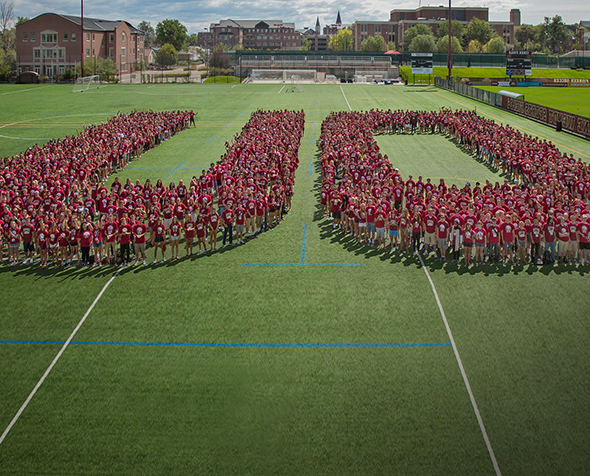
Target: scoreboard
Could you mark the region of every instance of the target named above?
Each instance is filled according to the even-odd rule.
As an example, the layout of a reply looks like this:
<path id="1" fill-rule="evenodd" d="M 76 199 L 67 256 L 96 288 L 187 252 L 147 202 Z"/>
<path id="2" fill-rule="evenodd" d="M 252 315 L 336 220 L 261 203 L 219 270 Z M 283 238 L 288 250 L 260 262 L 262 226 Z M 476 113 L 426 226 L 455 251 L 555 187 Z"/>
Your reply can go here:
<path id="1" fill-rule="evenodd" d="M 506 61 L 506 76 L 532 76 L 532 57 L 530 52 L 528 51 L 511 50 L 507 52 Z"/>
<path id="2" fill-rule="evenodd" d="M 411 56 L 412 74 L 426 74 L 433 75 L 433 53 L 412 53 Z"/>

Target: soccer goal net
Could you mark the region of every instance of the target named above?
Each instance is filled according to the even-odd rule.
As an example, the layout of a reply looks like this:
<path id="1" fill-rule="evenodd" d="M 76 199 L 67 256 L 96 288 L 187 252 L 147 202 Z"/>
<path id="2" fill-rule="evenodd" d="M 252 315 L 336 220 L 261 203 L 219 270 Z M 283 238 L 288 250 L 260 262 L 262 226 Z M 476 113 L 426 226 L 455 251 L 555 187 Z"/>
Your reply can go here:
<path id="1" fill-rule="evenodd" d="M 305 89 L 304 88 L 301 82 L 301 76 L 299 75 L 291 75 L 291 87 L 290 91 L 293 92 L 301 92 Z"/>
<path id="2" fill-rule="evenodd" d="M 288 83 L 288 82 L 294 74 L 301 77 L 301 81 L 310 82 L 316 82 L 317 73 L 316 70 L 289 70 L 271 69 L 273 70 L 265 69 L 253 69 L 250 75 L 252 82 L 271 82 Z"/>
<path id="3" fill-rule="evenodd" d="M 72 92 L 83 92 L 89 89 L 98 89 L 100 84 L 100 80 L 99 75 L 93 75 L 91 76 L 81 77 L 77 78 L 73 88 Z"/>

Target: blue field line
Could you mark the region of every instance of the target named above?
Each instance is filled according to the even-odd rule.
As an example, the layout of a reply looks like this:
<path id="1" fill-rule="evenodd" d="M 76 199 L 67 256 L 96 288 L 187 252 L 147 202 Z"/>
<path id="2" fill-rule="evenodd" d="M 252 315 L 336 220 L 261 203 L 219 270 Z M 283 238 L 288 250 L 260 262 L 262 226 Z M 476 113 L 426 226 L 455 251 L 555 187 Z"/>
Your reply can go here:
<path id="1" fill-rule="evenodd" d="M 230 125 L 231 125 L 233 121 L 231 121 L 224 127 L 226 128 Z"/>
<path id="2" fill-rule="evenodd" d="M 100 341 L 71 341 L 69 345 L 94 345 L 113 346 L 178 347 L 241 348 L 415 348 L 438 347 L 449 347 L 452 343 L 215 343 L 151 342 Z M 52 345 L 63 345 L 66 341 L 20 340 L 0 340 L 0 344 Z"/>
<path id="3" fill-rule="evenodd" d="M 316 126 L 316 122 L 314 119 L 314 123 L 313 127 L 315 128 Z"/>
<path id="4" fill-rule="evenodd" d="M 315 110 L 314 113 L 314 115 L 317 115 L 317 110 Z"/>
<path id="5" fill-rule="evenodd" d="M 318 104 L 317 100 L 315 103 L 316 107 Z"/>
<path id="6" fill-rule="evenodd" d="M 313 176 L 312 175 L 312 162 L 314 161 L 310 160 L 310 168 L 309 177 Z"/>
<path id="7" fill-rule="evenodd" d="M 306 238 L 307 224 L 305 224 L 304 227 L 304 232 L 302 250 L 301 265 L 303 266 L 304 264 L 305 254 Z"/>
<path id="8" fill-rule="evenodd" d="M 237 116 L 241 116 L 245 111 L 243 111 Z"/>
<path id="9" fill-rule="evenodd" d="M 217 136 L 215 135 L 206 142 L 205 143 L 204 145 L 206 145 Z"/>
<path id="10" fill-rule="evenodd" d="M 263 96 L 267 93 L 265 92 L 261 94 L 263 95 L 261 96 Z"/>
<path id="11" fill-rule="evenodd" d="M 255 100 L 252 104 L 251 102 L 251 106 L 253 106 L 256 102 Z"/>
<path id="12" fill-rule="evenodd" d="M 168 174 L 167 177 L 169 177 L 171 175 L 183 165 L 186 161 L 183 161 L 183 162 Z"/>
<path id="13" fill-rule="evenodd" d="M 312 137 L 312 145 L 315 141 L 315 134 L 313 134 Z"/>

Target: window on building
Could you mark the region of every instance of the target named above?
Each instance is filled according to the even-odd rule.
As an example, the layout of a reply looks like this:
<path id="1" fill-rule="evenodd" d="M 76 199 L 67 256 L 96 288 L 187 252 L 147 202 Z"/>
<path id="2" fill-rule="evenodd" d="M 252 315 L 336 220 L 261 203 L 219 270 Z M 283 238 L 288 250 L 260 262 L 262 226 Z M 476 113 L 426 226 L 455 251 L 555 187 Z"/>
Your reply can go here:
<path id="1" fill-rule="evenodd" d="M 28 40 L 28 35 L 27 33 L 23 33 L 23 42 L 27 42 Z"/>
<path id="2" fill-rule="evenodd" d="M 31 33 L 31 42 L 35 42 L 36 40 L 36 35 L 35 33 Z"/>
<path id="3" fill-rule="evenodd" d="M 88 32 L 86 35 L 86 41 L 90 41 L 90 35 Z"/>
<path id="4" fill-rule="evenodd" d="M 64 33 L 63 36 L 63 41 L 66 42 L 68 41 L 68 33 Z"/>
<path id="5" fill-rule="evenodd" d="M 90 57 L 90 49 L 87 49 L 86 52 L 86 57 Z"/>
<path id="6" fill-rule="evenodd" d="M 40 59 L 40 51 L 39 49 L 35 49 L 34 52 L 34 58 L 36 59 Z"/>
<path id="7" fill-rule="evenodd" d="M 109 43 L 114 43 L 114 35 L 115 34 L 111 33 L 109 35 Z"/>
<path id="8" fill-rule="evenodd" d="M 92 55 L 95 56 L 95 50 L 93 47 L 92 51 Z"/>
<path id="9" fill-rule="evenodd" d="M 112 58 L 114 57 L 114 48 L 110 47 L 109 50 L 109 57 Z"/>
<path id="10" fill-rule="evenodd" d="M 122 41 L 125 42 L 125 34 L 123 31 L 122 36 Z"/>
<path id="11" fill-rule="evenodd" d="M 92 33 L 92 39 L 94 42 L 95 38 L 95 33 Z"/>
<path id="12" fill-rule="evenodd" d="M 121 49 L 121 57 L 125 57 L 126 55 L 126 49 L 127 48 L 123 47 Z"/>
<path id="13" fill-rule="evenodd" d="M 71 36 L 71 41 L 74 42 L 76 41 L 76 33 L 72 33 Z"/>
<path id="14" fill-rule="evenodd" d="M 381 25 L 375 25 L 375 32 L 376 34 L 380 34 L 381 32 Z"/>
<path id="15" fill-rule="evenodd" d="M 58 51 L 58 56 L 61 60 L 62 59 L 65 57 L 65 49 L 61 48 Z"/>

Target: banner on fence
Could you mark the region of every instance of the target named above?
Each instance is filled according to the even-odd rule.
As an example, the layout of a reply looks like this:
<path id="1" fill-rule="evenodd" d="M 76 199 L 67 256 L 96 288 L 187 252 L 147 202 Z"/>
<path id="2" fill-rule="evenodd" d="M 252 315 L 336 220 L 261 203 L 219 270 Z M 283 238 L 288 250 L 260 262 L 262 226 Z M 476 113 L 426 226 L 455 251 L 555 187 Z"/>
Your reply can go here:
<path id="1" fill-rule="evenodd" d="M 590 118 L 584 117 L 521 100 L 502 96 L 502 108 L 540 122 L 554 127 L 560 122 L 563 130 L 577 134 L 590 140 Z"/>

